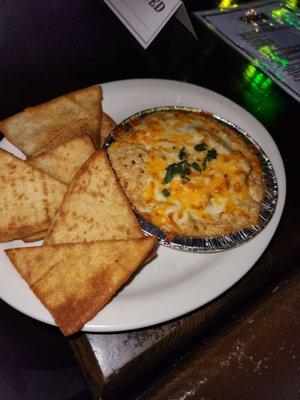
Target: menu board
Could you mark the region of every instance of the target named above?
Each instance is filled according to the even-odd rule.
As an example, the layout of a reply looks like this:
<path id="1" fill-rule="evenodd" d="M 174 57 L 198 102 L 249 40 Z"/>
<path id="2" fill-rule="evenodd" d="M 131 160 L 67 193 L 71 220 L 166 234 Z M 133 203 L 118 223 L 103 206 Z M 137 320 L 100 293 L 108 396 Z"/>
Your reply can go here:
<path id="1" fill-rule="evenodd" d="M 266 1 L 244 4 L 238 7 L 225 10 L 195 11 L 194 15 L 207 25 L 224 40 L 239 51 L 253 63 L 257 67 L 267 74 L 278 84 L 297 100 L 300 101 L 300 26 L 299 9 L 297 6 L 297 1 L 289 0 L 284 2 L 274 1 Z"/>

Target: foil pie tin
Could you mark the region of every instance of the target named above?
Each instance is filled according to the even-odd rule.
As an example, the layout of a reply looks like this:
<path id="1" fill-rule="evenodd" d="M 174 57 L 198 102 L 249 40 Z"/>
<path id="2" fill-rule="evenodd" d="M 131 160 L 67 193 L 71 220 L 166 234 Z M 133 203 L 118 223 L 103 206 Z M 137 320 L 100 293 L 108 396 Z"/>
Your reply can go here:
<path id="1" fill-rule="evenodd" d="M 256 149 L 256 154 L 260 161 L 262 170 L 265 189 L 258 222 L 257 224 L 235 232 L 227 236 L 205 237 L 200 237 L 180 235 L 175 235 L 170 238 L 170 234 L 162 230 L 141 216 L 133 206 L 133 208 L 142 229 L 147 235 L 152 235 L 157 237 L 160 244 L 172 248 L 189 252 L 210 253 L 218 252 L 226 250 L 242 245 L 258 234 L 268 223 L 271 219 L 275 211 L 278 197 L 278 188 L 277 181 L 273 167 L 269 159 L 261 147 L 243 130 L 231 122 L 222 117 L 201 109 L 179 106 L 162 106 L 148 109 L 138 112 L 122 121 L 111 133 L 106 140 L 103 146 L 106 150 L 114 141 L 114 131 L 121 127 L 128 129 L 128 125 L 134 120 L 142 118 L 147 115 L 157 112 L 168 111 L 182 111 L 208 114 L 215 119 L 217 123 L 225 125 L 233 131 L 248 144 L 252 147 Z"/>

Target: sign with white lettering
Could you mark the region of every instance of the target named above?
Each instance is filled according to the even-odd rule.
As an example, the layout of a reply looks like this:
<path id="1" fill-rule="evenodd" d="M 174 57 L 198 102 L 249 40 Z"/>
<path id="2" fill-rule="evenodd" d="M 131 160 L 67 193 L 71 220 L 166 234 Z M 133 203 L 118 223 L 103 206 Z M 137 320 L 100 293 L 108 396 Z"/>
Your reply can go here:
<path id="1" fill-rule="evenodd" d="M 124 24 L 132 34 L 140 43 L 146 49 L 174 13 L 182 3 L 180 0 L 103 0 Z"/>

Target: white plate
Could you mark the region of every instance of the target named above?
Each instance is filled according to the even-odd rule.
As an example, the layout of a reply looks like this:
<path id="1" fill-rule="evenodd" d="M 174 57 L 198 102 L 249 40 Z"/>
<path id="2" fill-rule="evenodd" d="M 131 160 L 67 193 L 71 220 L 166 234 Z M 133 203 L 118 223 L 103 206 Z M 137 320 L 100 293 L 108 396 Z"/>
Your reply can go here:
<path id="1" fill-rule="evenodd" d="M 269 158 L 274 168 L 278 181 L 279 195 L 276 210 L 269 224 L 254 238 L 240 247 L 215 254 L 202 254 L 188 253 L 161 246 L 158 251 L 158 257 L 140 271 L 137 275 L 101 312 L 85 325 L 83 330 L 97 332 L 119 331 L 140 328 L 167 321 L 200 307 L 217 297 L 237 282 L 257 261 L 269 243 L 278 225 L 285 201 L 286 185 L 284 166 L 278 149 L 268 132 L 253 116 L 236 104 L 215 92 L 193 85 L 175 81 L 142 79 L 106 83 L 102 85 L 104 97 L 103 109 L 118 122 L 141 110 L 158 106 L 180 105 L 204 109 L 227 119 L 244 130 L 257 141 Z M 0 295 L 3 300 L 18 310 L 38 320 L 54 325 L 52 317 L 31 291 L 4 254 L 3 249 L 24 246 L 23 241 L 14 241 L 0 245 Z M 4 148 L 20 156 L 20 152 L 4 139 L 0 144 Z"/>

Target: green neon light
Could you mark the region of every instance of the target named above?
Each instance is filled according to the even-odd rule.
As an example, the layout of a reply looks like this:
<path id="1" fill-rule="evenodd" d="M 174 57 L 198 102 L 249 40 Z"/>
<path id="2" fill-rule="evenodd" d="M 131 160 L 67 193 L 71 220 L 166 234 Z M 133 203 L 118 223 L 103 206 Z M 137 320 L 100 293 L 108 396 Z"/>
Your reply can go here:
<path id="1" fill-rule="evenodd" d="M 254 80 L 256 85 L 259 85 L 264 78 L 264 75 L 261 73 L 260 73 L 255 76 L 255 80 Z"/>
<path id="2" fill-rule="evenodd" d="M 279 65 L 284 68 L 288 66 L 290 61 L 285 58 L 281 57 L 276 54 L 276 46 L 274 45 L 264 45 L 259 48 L 259 50 L 263 55 Z"/>
<path id="3" fill-rule="evenodd" d="M 281 9 L 276 9 L 272 11 L 272 17 L 278 22 L 282 24 L 285 24 L 294 27 L 298 30 L 300 29 L 300 23 L 299 19 L 295 13 L 288 10 L 289 9 L 283 8 L 279 8 Z M 293 8 L 295 8 L 294 5 Z"/>
<path id="4" fill-rule="evenodd" d="M 281 99 L 278 95 L 273 81 L 266 75 L 252 64 L 248 64 L 243 73 L 242 78 L 242 84 L 241 88 L 242 92 L 243 100 L 249 111 L 251 112 L 264 123 L 269 124 L 273 121 L 278 111 L 282 105 L 280 103 Z"/>
<path id="5" fill-rule="evenodd" d="M 238 7 L 238 3 L 237 5 L 236 0 L 221 0 L 218 6 L 219 9 L 222 10 L 233 8 L 237 8 Z"/>
<path id="6" fill-rule="evenodd" d="M 297 9 L 298 7 L 298 0 L 288 0 L 285 2 L 285 6 L 291 9 Z"/>
<path id="7" fill-rule="evenodd" d="M 253 77 L 257 71 L 257 70 L 253 65 L 249 64 L 244 74 L 245 77 L 249 79 Z"/>
<path id="8" fill-rule="evenodd" d="M 269 78 L 263 73 L 259 71 L 256 67 L 250 64 L 249 64 L 245 70 L 243 74 L 243 76 L 245 80 L 251 88 L 253 90 L 258 88 L 259 89 L 261 88 L 265 89 L 273 85 L 273 81 Z"/>

